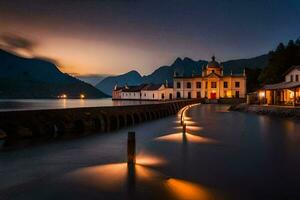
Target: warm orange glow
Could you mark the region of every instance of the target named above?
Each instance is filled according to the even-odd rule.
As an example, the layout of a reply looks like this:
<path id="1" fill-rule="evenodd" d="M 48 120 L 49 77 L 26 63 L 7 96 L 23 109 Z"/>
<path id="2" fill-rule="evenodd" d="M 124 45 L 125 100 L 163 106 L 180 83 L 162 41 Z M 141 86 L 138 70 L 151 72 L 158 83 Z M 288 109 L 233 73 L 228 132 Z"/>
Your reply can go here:
<path id="1" fill-rule="evenodd" d="M 84 99 L 85 97 L 85 95 L 84 94 L 80 94 L 80 99 Z"/>
<path id="2" fill-rule="evenodd" d="M 99 166 L 83 168 L 76 171 L 67 176 L 71 177 L 74 181 L 86 186 L 96 187 L 97 188 L 109 191 L 114 191 L 120 189 L 125 182 L 127 177 L 127 163 L 118 163 L 114 164 L 110 164 Z"/>
<path id="3" fill-rule="evenodd" d="M 109 164 L 91 167 L 84 168 L 68 174 L 67 178 L 73 182 L 79 184 L 83 186 L 92 187 L 102 190 L 107 191 L 120 191 L 123 189 L 124 185 L 128 184 L 128 180 L 133 178 L 138 181 L 151 181 L 155 180 L 160 182 L 165 181 L 166 177 L 160 173 L 156 171 L 140 165 L 136 164 L 131 168 L 125 163 L 118 163 L 114 164 Z M 132 170 L 133 173 L 129 173 L 129 170 Z M 131 175 L 131 177 L 128 176 Z"/>
<path id="4" fill-rule="evenodd" d="M 203 129 L 203 128 L 198 126 L 194 126 L 188 125 L 190 126 L 186 126 L 186 130 L 195 131 L 199 131 Z M 178 126 L 176 127 L 175 128 L 175 129 L 180 130 L 182 130 L 183 127 L 182 126 Z"/>
<path id="5" fill-rule="evenodd" d="M 178 179 L 171 178 L 167 180 L 165 185 L 167 189 L 170 193 L 175 199 L 186 200 L 203 200 L 214 199 L 213 195 L 204 187 L 194 183 Z"/>
<path id="6" fill-rule="evenodd" d="M 205 143 L 209 144 L 213 143 L 217 143 L 217 141 L 212 139 L 207 138 L 199 136 L 198 136 L 188 133 L 185 134 L 185 138 L 182 133 L 181 131 L 180 133 L 176 133 L 163 136 L 159 137 L 158 137 L 154 140 L 169 142 L 185 142 L 183 141 L 194 143 Z"/>
<path id="7" fill-rule="evenodd" d="M 144 154 L 145 153 L 141 153 L 136 156 L 136 164 L 146 166 L 150 166 L 161 165 L 166 163 L 166 161 L 161 158 L 150 155 Z"/>
<path id="8" fill-rule="evenodd" d="M 290 100 L 291 99 L 295 98 L 294 97 L 294 91 L 288 90 Z"/>
<path id="9" fill-rule="evenodd" d="M 58 98 L 65 99 L 67 99 L 67 95 L 65 94 L 61 94 L 63 95 L 59 95 Z"/>
<path id="10" fill-rule="evenodd" d="M 185 117 L 184 120 L 185 118 L 184 123 L 187 125 L 195 125 L 196 123 L 196 122 L 189 120 L 188 121 Z"/>
<path id="11" fill-rule="evenodd" d="M 264 98 L 265 96 L 265 92 L 264 91 L 260 91 L 259 93 L 259 97 Z"/>

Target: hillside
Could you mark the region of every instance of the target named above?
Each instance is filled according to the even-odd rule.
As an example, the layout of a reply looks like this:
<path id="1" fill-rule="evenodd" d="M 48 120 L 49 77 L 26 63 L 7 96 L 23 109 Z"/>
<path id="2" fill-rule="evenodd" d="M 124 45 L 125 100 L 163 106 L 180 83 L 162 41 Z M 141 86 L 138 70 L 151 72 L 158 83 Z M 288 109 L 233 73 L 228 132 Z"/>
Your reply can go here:
<path id="1" fill-rule="evenodd" d="M 107 94 L 111 95 L 112 89 L 117 82 L 119 86 L 123 86 L 124 84 L 133 85 L 144 83 L 154 83 L 156 84 L 163 83 L 167 80 L 169 83 L 173 83 L 173 76 L 175 71 L 179 75 L 191 76 L 193 74 L 201 74 L 202 70 L 202 67 L 206 65 L 208 61 L 202 60 L 195 61 L 189 58 L 185 57 L 184 59 L 178 58 L 169 66 L 162 66 L 149 75 L 141 76 L 138 72 L 134 71 L 134 76 L 131 72 L 117 76 L 111 76 L 99 82 L 96 87 Z M 233 72 L 234 73 L 243 73 L 243 68 L 254 69 L 258 68 L 260 69 L 264 68 L 267 64 L 268 60 L 268 55 L 264 55 L 256 57 L 247 59 L 232 60 L 221 63 L 224 67 L 224 72 L 227 73 Z"/>
<path id="2" fill-rule="evenodd" d="M 88 98 L 100 98 L 108 96 L 94 87 L 67 74 L 62 73 L 53 63 L 44 60 L 23 58 L 0 49 L 0 98 L 55 98 L 65 92 L 70 98 L 79 98 L 79 94 L 84 94 Z"/>

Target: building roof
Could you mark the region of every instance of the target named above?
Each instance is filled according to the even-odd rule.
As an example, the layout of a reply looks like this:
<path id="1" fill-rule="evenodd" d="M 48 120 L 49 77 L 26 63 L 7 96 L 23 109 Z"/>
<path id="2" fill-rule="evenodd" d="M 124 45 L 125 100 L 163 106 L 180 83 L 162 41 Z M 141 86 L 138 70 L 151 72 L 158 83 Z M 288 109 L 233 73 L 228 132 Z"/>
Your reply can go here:
<path id="1" fill-rule="evenodd" d="M 300 82 L 282 82 L 280 83 L 274 84 L 270 84 L 263 86 L 262 90 L 263 89 L 264 90 L 269 90 L 284 89 L 292 89 L 298 87 L 300 87 Z"/>
<path id="2" fill-rule="evenodd" d="M 157 90 L 163 85 L 161 84 L 148 84 L 150 85 L 146 85 L 142 90 L 153 91 L 153 90 Z"/>
<path id="3" fill-rule="evenodd" d="M 173 78 L 175 79 L 184 79 L 199 78 L 206 78 L 210 77 L 212 73 L 208 74 L 210 75 L 204 76 L 200 75 L 188 76 L 177 76 Z M 221 76 L 217 74 L 215 75 L 221 78 L 228 77 L 247 77 L 243 74 L 230 74 Z"/>
<path id="4" fill-rule="evenodd" d="M 286 75 L 290 72 L 295 69 L 300 71 L 300 65 L 296 66 L 293 66 L 288 69 L 283 75 Z"/>
<path id="5" fill-rule="evenodd" d="M 212 56 L 212 61 L 208 62 L 207 67 L 208 68 L 220 68 L 220 64 L 216 61 L 215 60 L 215 56 Z"/>
<path id="6" fill-rule="evenodd" d="M 220 78 L 222 76 L 220 75 L 219 75 L 214 72 L 211 73 L 207 75 L 203 77 L 206 77 L 204 78 L 209 77 L 207 78 L 215 76 Z"/>
<path id="7" fill-rule="evenodd" d="M 147 86 L 147 84 L 140 84 L 142 85 L 134 86 L 127 86 L 123 87 L 122 91 L 125 92 L 138 92 L 142 90 L 143 88 Z"/>

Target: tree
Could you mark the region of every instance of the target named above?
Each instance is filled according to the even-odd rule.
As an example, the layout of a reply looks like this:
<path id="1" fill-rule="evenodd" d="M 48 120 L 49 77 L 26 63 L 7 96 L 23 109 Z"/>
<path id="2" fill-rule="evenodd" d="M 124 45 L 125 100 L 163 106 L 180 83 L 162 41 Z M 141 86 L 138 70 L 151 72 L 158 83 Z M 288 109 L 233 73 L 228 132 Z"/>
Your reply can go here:
<path id="1" fill-rule="evenodd" d="M 274 52 L 270 52 L 269 55 L 269 60 L 267 65 L 261 73 L 258 78 L 259 82 L 263 84 L 271 84 L 280 82 L 284 81 L 284 77 L 283 74 L 291 67 L 295 65 L 300 65 L 300 45 L 299 39 L 295 41 L 291 40 L 290 40 L 286 46 L 282 43 L 280 43 Z"/>

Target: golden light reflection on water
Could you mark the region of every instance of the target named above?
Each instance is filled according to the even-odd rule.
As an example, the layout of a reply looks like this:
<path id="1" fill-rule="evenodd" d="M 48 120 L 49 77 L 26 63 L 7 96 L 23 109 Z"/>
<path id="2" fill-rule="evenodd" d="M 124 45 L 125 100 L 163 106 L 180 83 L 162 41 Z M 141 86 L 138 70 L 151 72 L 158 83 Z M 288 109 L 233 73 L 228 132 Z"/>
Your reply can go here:
<path id="1" fill-rule="evenodd" d="M 68 175 L 70 177 L 76 182 L 77 182 L 83 185 L 88 186 L 94 187 L 108 191 L 113 191 L 118 190 L 122 188 L 122 185 L 124 185 L 127 177 L 127 163 L 117 163 L 115 164 L 109 164 L 91 167 L 80 169 Z"/>
<path id="2" fill-rule="evenodd" d="M 163 159 L 159 157 L 151 155 L 146 154 L 142 152 L 140 153 L 136 156 L 136 164 L 144 166 L 154 166 L 161 165 L 166 163 L 166 160 Z"/>
<path id="3" fill-rule="evenodd" d="M 199 143 L 205 143 L 209 144 L 213 143 L 217 143 L 217 141 L 215 140 L 203 137 L 194 135 L 186 132 L 185 137 L 182 132 L 178 132 L 180 133 L 168 134 L 170 135 L 161 136 L 154 139 L 159 141 L 174 142 L 184 142 Z"/>
<path id="4" fill-rule="evenodd" d="M 195 131 L 199 131 L 203 129 L 202 127 L 196 126 L 191 126 L 187 125 L 186 128 L 186 130 Z M 181 130 L 182 128 L 182 126 L 179 126 L 175 127 L 175 129 Z"/>
<path id="5" fill-rule="evenodd" d="M 174 198 L 174 199 L 187 200 L 205 200 L 214 199 L 213 195 L 204 187 L 198 184 L 182 180 L 173 178 L 171 178 L 166 181 L 165 186 L 167 190 Z"/>
<path id="6" fill-rule="evenodd" d="M 184 123 L 187 125 L 193 125 L 198 124 L 194 121 L 188 120 L 184 120 Z"/>
<path id="7" fill-rule="evenodd" d="M 83 168 L 71 173 L 66 176 L 74 182 L 80 185 L 94 188 L 106 191 L 121 191 L 129 180 L 133 179 L 137 181 L 161 181 L 166 180 L 165 176 L 158 172 L 149 168 L 136 164 L 130 167 L 127 163 L 118 163 L 114 164 L 109 164 L 97 166 Z"/>

